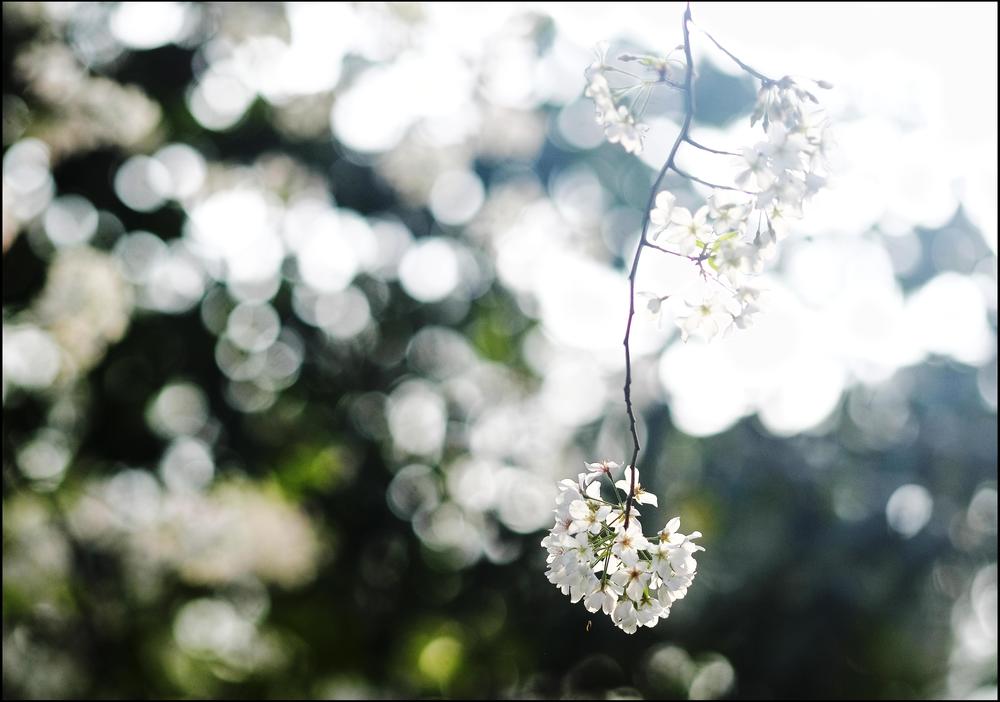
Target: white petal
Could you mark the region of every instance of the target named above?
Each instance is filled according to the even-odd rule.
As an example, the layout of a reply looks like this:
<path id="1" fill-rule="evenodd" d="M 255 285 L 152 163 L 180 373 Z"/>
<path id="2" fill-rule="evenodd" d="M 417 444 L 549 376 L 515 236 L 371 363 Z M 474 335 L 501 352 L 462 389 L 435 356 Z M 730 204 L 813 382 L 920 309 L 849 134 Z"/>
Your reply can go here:
<path id="1" fill-rule="evenodd" d="M 584 605 L 587 610 L 591 612 L 595 612 L 602 608 L 604 597 L 604 593 L 598 591 L 587 596 L 584 601 Z"/>
<path id="2" fill-rule="evenodd" d="M 610 616 L 612 613 L 617 601 L 616 597 L 610 593 L 606 592 L 604 595 L 604 600 L 602 604 L 602 611 L 606 614 Z"/>
<path id="3" fill-rule="evenodd" d="M 664 210 L 669 210 L 673 208 L 676 200 L 675 196 L 670 191 L 662 191 L 657 194 L 655 201 L 656 208 Z"/>
<path id="4" fill-rule="evenodd" d="M 690 212 L 687 208 L 680 207 L 673 210 L 671 218 L 674 223 L 681 226 L 685 226 L 691 223 L 692 219 L 692 216 Z"/>
<path id="5" fill-rule="evenodd" d="M 644 583 L 639 579 L 632 579 L 626 589 L 626 594 L 633 600 L 638 602 L 642 597 L 644 589 Z"/>
<path id="6" fill-rule="evenodd" d="M 574 500 L 569 507 L 569 512 L 572 517 L 577 520 L 587 519 L 591 513 L 591 510 L 588 504 L 582 500 Z"/>

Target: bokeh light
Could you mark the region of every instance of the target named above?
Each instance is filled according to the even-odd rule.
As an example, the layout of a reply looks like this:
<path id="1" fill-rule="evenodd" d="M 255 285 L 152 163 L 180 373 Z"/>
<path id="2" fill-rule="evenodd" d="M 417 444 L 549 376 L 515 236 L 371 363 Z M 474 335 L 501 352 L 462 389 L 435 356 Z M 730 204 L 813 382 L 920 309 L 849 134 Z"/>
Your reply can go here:
<path id="1" fill-rule="evenodd" d="M 748 119 L 756 86 L 701 30 L 768 75 L 822 78 L 835 86 L 820 95 L 831 119 L 830 183 L 791 226 L 760 281 L 762 311 L 753 327 L 706 343 L 682 341 L 673 321 L 699 273 L 684 259 L 643 255 L 635 287 L 662 297 L 663 315 L 638 310 L 631 330 L 632 390 L 643 482 L 662 497 L 654 520 L 679 515 L 705 535 L 699 587 L 660 627 L 627 638 L 551 593 L 538 540 L 550 523 L 556 484 L 594 460 L 628 461 L 632 437 L 622 395 L 629 270 L 650 189 L 684 116 L 678 93 L 651 97 L 647 147 L 637 158 L 606 142 L 583 87 L 596 42 L 609 39 L 614 52 L 665 52 L 679 43 L 683 4 L 264 3 L 4 3 L 3 198 L 4 696 L 31 698 L 161 697 L 444 698 L 995 698 L 997 686 L 997 210 L 996 5 L 693 4 L 697 111 L 692 136 L 727 152 L 759 140 Z M 682 147 L 680 165 L 715 182 L 731 177 L 732 157 Z M 711 190 L 670 174 L 665 183 L 685 207 L 698 207 Z"/>

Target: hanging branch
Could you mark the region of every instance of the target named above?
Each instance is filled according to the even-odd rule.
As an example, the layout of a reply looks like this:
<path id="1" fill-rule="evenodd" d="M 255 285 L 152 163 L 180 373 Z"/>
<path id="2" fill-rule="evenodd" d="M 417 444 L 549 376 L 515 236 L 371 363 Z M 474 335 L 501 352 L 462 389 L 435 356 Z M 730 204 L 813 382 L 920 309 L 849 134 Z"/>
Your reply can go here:
<path id="1" fill-rule="evenodd" d="M 624 386 L 623 391 L 633 444 L 633 451 L 629 465 L 635 468 L 638 455 L 641 449 L 636 428 L 636 420 L 631 397 L 631 388 L 632 376 L 630 338 L 635 310 L 635 284 L 638 267 L 644 247 L 650 246 L 647 236 L 651 212 L 663 179 L 668 171 L 675 167 L 674 161 L 681 143 L 687 139 L 694 113 L 693 80 L 693 63 L 688 24 L 691 20 L 690 3 L 687 3 L 682 21 L 683 43 L 685 58 L 685 71 L 682 91 L 684 103 L 684 120 L 667 158 L 651 188 L 639 241 L 631 266 L 628 278 L 630 298 L 626 329 L 623 341 L 626 365 Z M 630 489 L 625 506 L 624 517 L 624 528 L 628 528 L 632 505 L 634 500 L 636 471 L 632 470 Z"/>
<path id="2" fill-rule="evenodd" d="M 574 602 L 581 601 L 589 612 L 603 611 L 627 634 L 667 616 L 678 593 L 686 592 L 696 574 L 695 552 L 705 550 L 694 542 L 701 532 L 680 533 L 680 517 L 671 518 L 656 536 L 643 536 L 638 520 L 632 521 L 634 503 L 657 505 L 657 497 L 641 486 L 636 465 L 641 448 L 631 393 L 632 377 L 631 333 L 636 311 L 636 283 L 640 261 L 646 248 L 694 263 L 704 282 L 714 284 L 676 318 L 684 342 L 692 332 L 709 339 L 733 327 L 744 329 L 751 325 L 760 290 L 745 282 L 746 276 L 760 273 L 778 238 L 771 221 L 786 209 L 794 211 L 825 182 L 825 126 L 805 111 L 817 98 L 787 76 L 777 82 L 749 67 L 708 35 L 709 40 L 761 84 L 750 126 L 760 121 L 767 140 L 737 152 L 704 146 L 689 135 L 694 116 L 694 69 L 690 33 L 693 22 L 688 2 L 682 19 L 683 79 L 670 73 L 677 60 L 654 54 L 621 54 L 617 60 L 642 66 L 637 72 L 623 70 L 607 63 L 607 44 L 599 44 L 595 61 L 587 68 L 585 95 L 594 101 L 596 121 L 604 128 L 606 139 L 633 154 L 640 153 L 648 126 L 639 121 L 654 86 L 665 85 L 682 91 L 684 113 L 681 127 L 651 187 L 640 234 L 628 273 L 629 309 L 623 341 L 625 352 L 624 398 L 632 442 L 631 458 L 620 481 L 610 477 L 621 466 L 613 461 L 586 463 L 586 471 L 559 483 L 554 525 L 541 544 L 548 552 L 546 577 Z M 706 153 L 740 157 L 742 171 L 735 175 L 736 187 L 711 183 L 679 168 L 675 159 L 683 142 Z M 692 213 L 661 187 L 668 171 L 714 189 L 706 204 Z M 657 315 L 668 295 L 644 291 L 650 311 Z M 604 499 L 600 486 L 606 480 L 615 491 L 613 500 Z M 620 88 L 622 76 L 638 82 Z M 757 192 L 741 187 L 753 179 Z M 757 219 L 757 234 L 751 237 L 754 214 Z M 819 88 L 830 88 L 829 83 L 813 81 Z M 762 218 L 769 222 L 766 230 L 759 225 Z"/>

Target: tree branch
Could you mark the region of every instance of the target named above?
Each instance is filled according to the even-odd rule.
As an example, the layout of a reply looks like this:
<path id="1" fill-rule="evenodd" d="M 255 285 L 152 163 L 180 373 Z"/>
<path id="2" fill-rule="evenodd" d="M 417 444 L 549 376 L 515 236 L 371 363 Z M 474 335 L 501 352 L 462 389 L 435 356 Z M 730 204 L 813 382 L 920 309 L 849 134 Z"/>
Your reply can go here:
<path id="1" fill-rule="evenodd" d="M 688 1 L 682 20 L 683 42 L 686 63 L 685 68 L 683 93 L 684 97 L 684 119 L 666 160 L 652 185 L 639 242 L 631 266 L 629 277 L 629 310 L 625 334 L 623 341 L 626 365 L 624 386 L 623 391 L 633 444 L 633 452 L 629 465 L 633 468 L 629 493 L 624 510 L 624 529 L 628 528 L 635 491 L 636 461 L 641 448 L 636 429 L 636 421 L 631 396 L 631 363 L 630 338 L 635 309 L 635 281 L 641 255 L 645 247 L 661 249 L 647 241 L 647 235 L 651 212 L 663 179 L 669 170 L 674 167 L 674 160 L 681 144 L 686 140 L 694 114 L 693 79 L 693 61 L 688 24 L 692 21 L 690 6 Z"/>

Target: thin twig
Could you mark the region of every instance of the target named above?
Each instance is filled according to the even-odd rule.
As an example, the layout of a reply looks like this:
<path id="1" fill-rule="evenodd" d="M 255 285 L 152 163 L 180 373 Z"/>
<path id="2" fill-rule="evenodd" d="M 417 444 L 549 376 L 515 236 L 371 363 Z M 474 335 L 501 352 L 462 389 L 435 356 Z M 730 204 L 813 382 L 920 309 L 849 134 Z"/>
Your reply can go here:
<path id="1" fill-rule="evenodd" d="M 737 64 L 738 66 L 751 75 L 760 80 L 766 85 L 778 82 L 774 80 L 754 69 L 741 60 L 724 47 L 708 32 L 695 24 L 696 27 L 718 48 Z"/>
<path id="2" fill-rule="evenodd" d="M 687 143 L 694 147 L 707 152 L 715 154 L 739 157 L 741 154 L 734 152 L 712 148 L 699 143 L 689 136 L 684 139 Z"/>
<path id="3" fill-rule="evenodd" d="M 683 90 L 685 89 L 683 84 L 675 82 L 665 77 L 662 77 L 655 82 L 658 84 L 665 84 L 679 90 Z"/>
<path id="4" fill-rule="evenodd" d="M 709 182 L 685 172 L 674 164 L 671 164 L 671 169 L 679 175 L 692 181 L 705 185 L 714 189 L 718 189 L 734 191 L 750 195 L 757 195 L 757 193 L 730 186 L 721 185 Z"/>
<path id="5" fill-rule="evenodd" d="M 654 249 L 663 253 L 686 259 L 696 263 L 704 260 L 704 258 L 699 256 L 693 256 L 670 250 L 648 241 L 646 241 L 645 246 Z"/>

